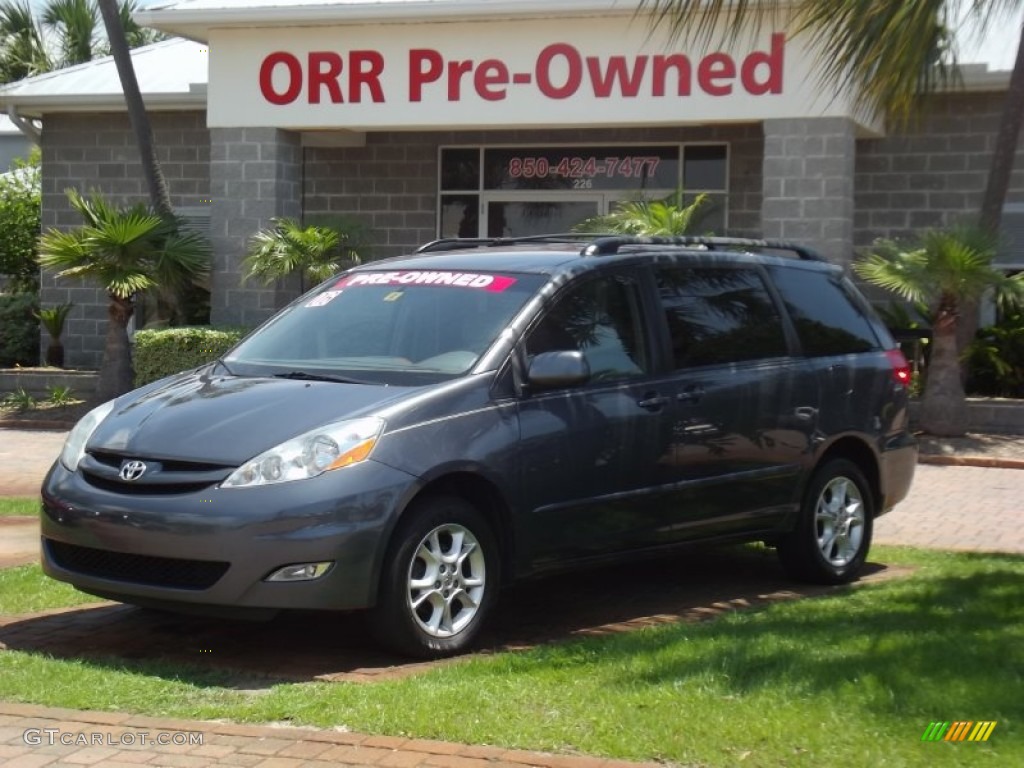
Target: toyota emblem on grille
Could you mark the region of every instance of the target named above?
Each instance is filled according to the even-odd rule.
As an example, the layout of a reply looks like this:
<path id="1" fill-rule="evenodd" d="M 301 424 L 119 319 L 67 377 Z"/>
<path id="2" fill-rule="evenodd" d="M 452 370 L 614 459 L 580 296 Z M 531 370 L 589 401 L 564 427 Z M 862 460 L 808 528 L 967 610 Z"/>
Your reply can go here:
<path id="1" fill-rule="evenodd" d="M 141 477 L 145 472 L 147 467 L 144 462 L 137 460 L 131 460 L 122 464 L 119 473 L 119 477 L 123 480 L 129 482 L 134 481 Z"/>

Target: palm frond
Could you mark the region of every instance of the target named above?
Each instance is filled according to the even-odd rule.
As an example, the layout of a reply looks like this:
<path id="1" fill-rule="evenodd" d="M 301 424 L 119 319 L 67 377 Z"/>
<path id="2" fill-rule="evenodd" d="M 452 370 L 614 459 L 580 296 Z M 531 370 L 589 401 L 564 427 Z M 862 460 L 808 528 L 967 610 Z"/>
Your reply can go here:
<path id="1" fill-rule="evenodd" d="M 704 47 L 734 41 L 745 32 L 751 31 L 756 35 L 765 26 L 775 26 L 792 3 L 767 0 L 760 2 L 756 0 L 641 0 L 637 14 L 650 13 L 653 20 L 653 25 L 667 28 L 671 42 L 690 41 Z"/>
<path id="2" fill-rule="evenodd" d="M 744 0 L 641 0 L 639 13 L 648 14 L 652 30 L 664 28 L 671 43 L 681 41 L 706 46 L 714 42 L 731 42 L 747 32 L 755 36 L 766 26 L 789 29 L 790 37 L 802 37 L 818 64 L 817 79 L 823 92 L 844 91 L 854 95 L 856 106 L 907 123 L 915 113 L 919 94 L 956 80 L 957 51 L 953 32 L 966 20 L 974 23 L 980 33 L 1006 19 L 1020 4 L 1011 0 L 972 0 L 968 3 L 943 0 L 798 0 L 791 2 Z"/>
<path id="3" fill-rule="evenodd" d="M 918 244 L 908 247 L 892 241 L 878 241 L 865 258 L 854 264 L 854 270 L 864 279 L 913 301 L 932 303 L 941 298 L 958 302 L 979 299 L 986 291 L 994 290 L 998 301 L 1008 308 L 1024 302 L 1024 280 L 1006 276 L 993 266 L 997 241 L 995 237 L 973 226 L 960 226 L 944 230 L 933 230 L 923 233 Z"/>
<path id="4" fill-rule="evenodd" d="M 702 193 L 697 195 L 692 202 L 686 204 L 681 190 L 663 199 L 650 201 L 641 199 L 617 202 L 610 213 L 586 219 L 573 228 L 575 232 L 624 234 L 654 236 L 673 236 L 691 234 L 710 199 L 708 195 Z"/>
<path id="5" fill-rule="evenodd" d="M 343 254 L 341 250 L 342 234 L 333 228 L 312 225 L 303 227 L 296 219 L 273 219 L 271 227 L 257 232 L 250 238 L 248 254 L 243 261 L 243 279 L 256 278 L 268 284 L 297 272 L 312 282 L 319 282 L 338 271 Z"/>

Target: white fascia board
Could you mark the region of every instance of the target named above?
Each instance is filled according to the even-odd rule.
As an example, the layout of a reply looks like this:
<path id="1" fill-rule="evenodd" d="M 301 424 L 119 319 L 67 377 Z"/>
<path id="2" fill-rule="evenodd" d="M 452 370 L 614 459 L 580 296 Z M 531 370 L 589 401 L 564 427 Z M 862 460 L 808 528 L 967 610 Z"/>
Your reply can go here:
<path id="1" fill-rule="evenodd" d="M 141 25 L 202 42 L 209 42 L 208 33 L 211 28 L 259 26 L 290 27 L 330 24 L 442 21 L 571 16 L 584 14 L 635 16 L 639 10 L 635 0 L 460 0 L 456 2 L 440 2 L 436 0 L 411 0 L 407 2 L 348 2 L 301 5 L 246 6 L 202 9 L 187 5 L 136 11 L 132 18 Z"/>
<path id="2" fill-rule="evenodd" d="M 0 108 L 4 109 L 13 104 L 21 116 L 29 118 L 39 118 L 48 113 L 93 112 L 125 112 L 127 108 L 121 95 L 59 95 L 16 98 L 0 96 Z M 192 95 L 186 94 L 150 94 L 144 96 L 145 105 L 149 111 L 205 111 L 207 105 L 205 93 Z"/>

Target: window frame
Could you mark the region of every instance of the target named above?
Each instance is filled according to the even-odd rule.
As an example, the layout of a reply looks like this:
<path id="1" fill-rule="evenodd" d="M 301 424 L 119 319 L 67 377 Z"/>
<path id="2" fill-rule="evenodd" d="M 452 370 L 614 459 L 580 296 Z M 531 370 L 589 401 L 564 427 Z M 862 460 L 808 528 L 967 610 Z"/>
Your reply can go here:
<path id="1" fill-rule="evenodd" d="M 653 282 L 653 278 L 649 270 L 638 264 L 620 264 L 609 267 L 586 271 L 576 275 L 544 300 L 521 334 L 513 353 L 519 362 L 515 367 L 520 373 L 521 384 L 525 384 L 530 361 L 527 346 L 529 336 L 561 301 L 572 292 L 599 280 L 613 279 L 618 276 L 626 278 L 631 291 L 631 314 L 639 325 L 638 335 L 645 347 L 646 369 L 639 374 L 612 379 L 588 380 L 584 385 L 555 388 L 551 392 L 593 390 L 614 387 L 629 386 L 652 379 L 662 374 L 664 370 L 664 355 L 661 331 L 657 327 L 650 299 Z"/>

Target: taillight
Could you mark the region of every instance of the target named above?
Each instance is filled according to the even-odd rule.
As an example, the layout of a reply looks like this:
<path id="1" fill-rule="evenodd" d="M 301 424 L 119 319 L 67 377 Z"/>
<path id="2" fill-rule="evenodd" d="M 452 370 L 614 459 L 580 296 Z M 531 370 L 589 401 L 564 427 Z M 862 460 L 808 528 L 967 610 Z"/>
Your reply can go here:
<path id="1" fill-rule="evenodd" d="M 912 373 L 911 368 L 901 350 L 897 348 L 888 350 L 885 353 L 892 366 L 894 378 L 897 382 L 906 386 L 910 386 Z"/>

